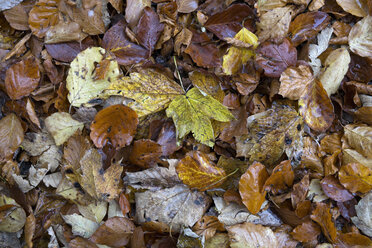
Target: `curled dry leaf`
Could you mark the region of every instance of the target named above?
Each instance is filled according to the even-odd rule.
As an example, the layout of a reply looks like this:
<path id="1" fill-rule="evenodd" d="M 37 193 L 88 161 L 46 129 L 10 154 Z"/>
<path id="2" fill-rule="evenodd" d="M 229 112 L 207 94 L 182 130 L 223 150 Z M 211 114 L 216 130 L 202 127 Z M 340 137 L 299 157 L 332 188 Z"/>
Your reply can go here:
<path id="1" fill-rule="evenodd" d="M 167 107 L 170 102 L 179 95 L 183 95 L 183 91 L 180 85 L 165 75 L 153 69 L 142 69 L 139 73 L 135 72 L 131 73 L 129 77 L 122 77 L 112 82 L 104 91 L 103 96 L 107 97 L 111 95 L 121 95 L 135 100 L 127 105 L 136 111 L 139 117 L 147 115 L 162 110 Z"/>
<path id="2" fill-rule="evenodd" d="M 50 27 L 56 25 L 58 22 L 58 16 L 59 12 L 58 8 L 59 0 L 39 0 L 33 7 L 29 13 L 29 17 L 28 21 L 33 34 L 39 38 L 43 38 Z"/>
<path id="3" fill-rule="evenodd" d="M 260 210 L 261 206 L 265 200 L 266 192 L 264 189 L 264 185 L 266 181 L 269 176 L 268 172 L 266 170 L 265 166 L 258 162 L 254 162 L 241 177 L 239 184 L 239 190 L 243 203 L 252 214 L 257 214 Z"/>
<path id="4" fill-rule="evenodd" d="M 331 18 L 327 13 L 319 11 L 312 12 L 308 12 L 298 15 L 291 23 L 289 28 L 289 32 L 292 38 L 291 40 L 294 46 L 297 46 L 303 42 L 316 35 L 320 31 L 324 29 L 329 23 Z"/>
<path id="5" fill-rule="evenodd" d="M 354 197 L 348 190 L 343 187 L 337 179 L 332 176 L 325 176 L 321 181 L 321 186 L 323 190 L 324 193 L 330 198 L 338 202 L 343 202 L 348 201 L 354 198 Z"/>
<path id="6" fill-rule="evenodd" d="M 353 223 L 359 228 L 362 232 L 370 237 L 372 237 L 372 217 L 371 219 L 372 213 L 372 192 L 370 192 L 362 198 L 359 202 L 355 207 L 356 212 L 357 216 L 351 218 Z"/>
<path id="7" fill-rule="evenodd" d="M 270 190 L 273 194 L 277 194 L 283 192 L 283 190 L 287 189 L 287 188 L 292 186 L 294 179 L 294 173 L 292 169 L 291 162 L 288 160 L 284 160 L 286 161 L 283 161 L 273 169 L 272 173 L 266 181 L 264 186 L 265 190 Z"/>
<path id="8" fill-rule="evenodd" d="M 356 0 L 336 0 L 338 5 L 340 5 L 344 11 L 345 11 L 353 15 L 360 17 L 364 17 L 368 15 L 367 9 L 368 11 L 367 1 L 365 0 L 360 0 L 362 1 Z"/>
<path id="9" fill-rule="evenodd" d="M 342 185 L 349 190 L 354 193 L 358 192 L 362 193 L 366 193 L 370 191 L 372 188 L 372 169 L 358 163 L 349 163 L 351 164 L 343 165 L 340 169 L 340 170 L 338 174 L 339 179 Z"/>
<path id="10" fill-rule="evenodd" d="M 105 221 L 105 223 L 100 226 L 89 239 L 97 244 L 109 246 L 115 248 L 119 248 L 127 245 L 130 241 L 130 239 L 135 228 L 135 226 L 133 222 L 127 218 L 123 217 L 112 217 Z"/>
<path id="11" fill-rule="evenodd" d="M 193 88 L 188 91 L 186 95 L 182 95 L 175 98 L 170 104 L 166 111 L 168 117 L 172 117 L 176 127 L 178 140 L 184 138 L 189 132 L 193 133 L 196 140 L 209 146 L 214 146 L 214 133 L 210 118 L 222 122 L 227 122 L 234 119 L 234 117 L 226 107 L 209 95 L 203 95 L 197 88 Z"/>
<path id="12" fill-rule="evenodd" d="M 91 126 L 91 130 L 90 137 L 94 143 L 96 147 L 101 148 L 109 143 L 116 149 L 129 145 L 132 141 L 138 124 L 138 117 L 135 111 L 128 107 L 123 105 L 112 105 L 98 112 Z"/>
<path id="13" fill-rule="evenodd" d="M 353 26 L 350 32 L 348 37 L 350 49 L 355 53 L 363 57 L 367 57 L 371 59 L 372 59 L 372 16 L 368 15 Z"/>
<path id="14" fill-rule="evenodd" d="M 285 69 L 289 66 L 295 66 L 297 61 L 297 51 L 295 47 L 291 43 L 287 38 L 282 40 L 284 41 L 278 44 L 272 43 L 267 41 L 260 44 L 256 51 L 257 54 L 256 59 L 256 63 L 263 69 L 266 76 L 271 77 L 279 77 Z"/>
<path id="15" fill-rule="evenodd" d="M 316 239 L 317 239 L 317 237 L 321 232 L 320 228 L 318 225 L 311 221 L 307 221 L 296 227 L 291 233 L 292 237 L 297 240 L 301 242 L 310 242 Z"/>
<path id="16" fill-rule="evenodd" d="M 241 47 L 233 46 L 228 49 L 227 54 L 223 56 L 223 62 L 222 67 L 225 74 L 230 75 L 234 74 L 240 70 L 243 65 L 247 63 L 247 61 L 255 54 L 250 48 Z M 255 34 L 251 32 L 244 27 L 234 36 L 234 39 L 243 43 L 247 45 L 251 45 L 254 50 L 258 45 L 258 39 Z"/>
<path id="17" fill-rule="evenodd" d="M 297 100 L 301 97 L 305 90 L 308 84 L 313 80 L 313 76 L 310 67 L 305 65 L 300 65 L 296 67 L 289 66 L 281 75 L 280 78 L 280 83 L 279 94 L 289 99 L 293 100 Z"/>
<path id="18" fill-rule="evenodd" d="M 144 139 L 140 140 L 135 140 L 129 156 L 129 162 L 135 165 L 137 165 L 143 168 L 147 168 L 155 166 L 157 162 L 161 162 L 160 161 L 159 157 L 161 156 L 162 152 L 161 146 L 157 143 L 151 140 L 147 140 Z"/>
<path id="19" fill-rule="evenodd" d="M 226 178 L 226 174 L 224 170 L 218 167 L 208 158 L 206 154 L 198 151 L 193 151 L 184 158 L 180 160 L 176 168 L 179 177 L 182 181 L 184 183 L 192 188 L 196 188 L 200 191 L 204 191 L 210 189 L 219 187 L 223 183 Z"/>
<path id="20" fill-rule="evenodd" d="M 100 93 L 110 85 L 110 81 L 114 80 L 118 77 L 119 73 L 118 65 L 116 61 L 110 60 L 108 65 L 106 66 L 107 70 L 105 74 L 102 79 L 95 80 L 96 74 L 96 64 L 101 62 L 104 58 L 105 50 L 99 47 L 91 47 L 78 54 L 76 58 L 72 61 L 70 65 L 70 69 L 66 81 L 66 88 L 69 90 L 68 99 L 73 107 L 79 107 L 83 104 L 87 103 L 91 100 L 99 96 Z"/>
<path id="21" fill-rule="evenodd" d="M 334 109 L 331 100 L 323 87 L 322 83 L 317 79 L 316 79 L 307 85 L 307 86 L 303 94 L 299 100 L 299 112 L 301 116 L 303 116 L 305 122 L 309 127 L 315 131 L 319 132 L 323 132 L 329 128 L 332 124 L 335 117 Z"/>
<path id="22" fill-rule="evenodd" d="M 5 85 L 7 93 L 11 99 L 16 100 L 28 95 L 37 88 L 41 75 L 37 61 L 34 57 L 30 57 L 12 65 L 6 72 Z"/>
<path id="23" fill-rule="evenodd" d="M 321 228 L 324 235 L 325 235 L 329 242 L 333 243 L 336 240 L 337 232 L 335 224 L 332 219 L 332 215 L 330 211 L 330 207 L 327 204 L 323 203 L 317 203 L 316 209 L 313 211 L 311 215 L 311 219 L 319 224 Z"/>
<path id="24" fill-rule="evenodd" d="M 265 227 L 261 225 L 245 222 L 245 223 L 232 226 L 226 228 L 228 232 L 230 240 L 230 247 L 234 248 L 247 247 L 278 247 L 278 242 L 274 233 L 269 227 Z"/>
<path id="25" fill-rule="evenodd" d="M 15 114 L 11 113 L 0 120 L 0 161 L 5 160 L 3 159 L 11 158 L 14 152 L 16 151 L 23 141 L 24 137 L 24 131 L 22 127 L 21 121 L 19 119 Z"/>

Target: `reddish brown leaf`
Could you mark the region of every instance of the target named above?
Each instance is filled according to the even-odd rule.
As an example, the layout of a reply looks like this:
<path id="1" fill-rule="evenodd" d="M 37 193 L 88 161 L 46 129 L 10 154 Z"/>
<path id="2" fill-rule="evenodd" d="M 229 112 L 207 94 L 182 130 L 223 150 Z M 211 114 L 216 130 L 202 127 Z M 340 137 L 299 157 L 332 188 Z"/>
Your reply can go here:
<path id="1" fill-rule="evenodd" d="M 338 150 L 342 149 L 341 148 L 341 135 L 338 133 L 332 133 L 334 134 L 327 135 L 321 140 L 320 145 L 320 151 L 328 154 L 332 154 Z"/>
<path id="2" fill-rule="evenodd" d="M 361 164 L 357 163 L 351 163 L 346 165 L 342 166 L 338 174 L 341 184 L 349 190 L 354 193 L 358 192 L 365 193 L 369 192 L 372 188 L 372 169 Z"/>
<path id="3" fill-rule="evenodd" d="M 113 147 L 118 148 L 123 147 L 130 144 L 136 131 L 138 123 L 138 118 L 136 112 L 126 106 L 122 105 L 112 105 L 98 112 L 91 126 L 91 130 L 90 137 L 94 143 L 96 147 L 101 148 L 107 144 L 108 142 L 111 143 Z"/>
<path id="4" fill-rule="evenodd" d="M 266 191 L 264 191 L 264 186 L 265 182 L 269 176 L 266 170 L 265 166 L 258 162 L 254 162 L 241 177 L 239 183 L 239 191 L 242 198 L 243 203 L 252 214 L 257 214 L 259 211 L 263 202 L 265 201 Z"/>
<path id="5" fill-rule="evenodd" d="M 231 6 L 225 10 L 221 12 L 211 16 L 205 24 L 204 26 L 211 32 L 215 34 L 218 38 L 223 39 L 227 37 L 234 37 L 236 33 L 242 29 L 242 22 L 246 28 L 254 33 L 254 13 L 252 9 L 248 6 L 244 4 L 236 4 Z"/>
<path id="6" fill-rule="evenodd" d="M 295 239 L 301 242 L 309 242 L 315 240 L 320 233 L 320 229 L 318 225 L 311 221 L 307 221 L 296 227 L 291 234 L 293 237 Z"/>
<path id="7" fill-rule="evenodd" d="M 127 196 L 123 193 L 121 193 L 119 197 L 119 205 L 124 216 L 128 213 L 129 213 L 131 209 L 129 200 L 128 200 Z"/>
<path id="8" fill-rule="evenodd" d="M 217 230 L 219 231 L 223 231 L 225 230 L 224 225 L 220 222 L 216 216 L 211 216 L 205 215 L 193 226 L 192 230 L 197 234 L 201 236 L 204 236 L 206 240 L 212 238 L 215 234 Z"/>
<path id="9" fill-rule="evenodd" d="M 316 209 L 312 212 L 311 219 L 318 223 L 320 226 L 324 235 L 325 235 L 329 242 L 333 243 L 336 240 L 337 232 L 335 224 L 332 220 L 332 215 L 330 212 L 330 208 L 327 204 L 323 203 L 317 203 L 317 205 Z"/>
<path id="10" fill-rule="evenodd" d="M 130 247 L 133 248 L 145 248 L 146 246 L 144 237 L 144 233 L 141 227 L 136 227 L 133 232 L 133 236 L 131 238 L 131 242 Z"/>
<path id="11" fill-rule="evenodd" d="M 256 52 L 257 54 L 256 59 L 256 63 L 263 69 L 266 76 L 271 77 L 279 77 L 285 69 L 289 66 L 295 66 L 297 61 L 297 51 L 295 47 L 291 43 L 288 39 L 283 39 L 283 42 L 279 44 L 272 43 L 267 41 L 263 43 L 257 48 Z"/>
<path id="12" fill-rule="evenodd" d="M 109 51 L 115 55 L 118 63 L 122 65 L 129 65 L 137 63 L 142 61 L 148 57 L 149 51 L 143 47 L 129 41 L 125 34 L 125 30 L 127 25 L 125 20 L 121 20 L 110 28 L 105 34 L 102 41 L 102 47 L 107 51 Z"/>
<path id="13" fill-rule="evenodd" d="M 308 84 L 306 88 L 304 93 L 299 100 L 299 112 L 301 116 L 303 116 L 304 120 L 309 127 L 315 131 L 319 132 L 323 132 L 327 130 L 332 124 L 335 117 L 333 105 L 327 93 L 323 87 L 321 82 L 317 78 L 313 82 Z"/>
<path id="14" fill-rule="evenodd" d="M 350 53 L 351 60 L 347 74 L 348 79 L 366 83 L 370 81 L 372 78 L 372 63 L 370 59 L 365 57 L 362 57 L 353 53 Z"/>
<path id="15" fill-rule="evenodd" d="M 191 151 L 184 159 L 180 160 L 176 168 L 179 177 L 184 183 L 192 188 L 196 188 L 201 191 L 204 191 L 208 189 L 215 188 L 219 186 L 223 183 L 226 178 L 226 174 L 224 170 L 218 167 L 208 158 L 206 154 L 198 151 Z"/>
<path id="16" fill-rule="evenodd" d="M 289 29 L 289 33 L 291 34 L 293 46 L 297 46 L 303 42 L 314 36 L 328 25 L 331 19 L 329 15 L 323 12 L 319 11 L 312 12 L 308 12 L 298 15 L 295 20 L 291 22 Z"/>
<path id="17" fill-rule="evenodd" d="M 40 78 L 40 73 L 39 68 L 37 62 L 34 57 L 32 57 L 21 61 L 11 66 L 6 72 L 5 85 L 7 93 L 11 99 L 16 100 L 28 95 L 35 90 L 38 85 Z"/>
<path id="18" fill-rule="evenodd" d="M 13 113 L 11 113 L 5 117 L 0 120 L 0 161 L 1 161 L 6 158 L 11 158 L 11 157 L 21 144 L 24 138 L 24 130 L 23 130 L 21 122 L 17 116 Z"/>
<path id="19" fill-rule="evenodd" d="M 156 140 L 157 142 L 161 147 L 163 156 L 168 156 L 172 154 L 176 151 L 180 149 L 182 147 L 179 145 L 177 145 L 176 133 L 176 129 L 173 123 L 173 122 L 168 121 L 164 123 Z"/>
<path id="20" fill-rule="evenodd" d="M 240 100 L 239 95 L 238 95 L 234 93 L 229 93 L 224 97 L 223 101 L 223 105 L 224 105 L 230 109 L 236 109 L 240 107 Z"/>
<path id="21" fill-rule="evenodd" d="M 297 183 L 293 186 L 293 190 L 291 194 L 292 207 L 296 209 L 298 204 L 301 202 L 305 201 L 306 197 L 309 187 L 310 183 L 309 179 L 309 175 L 305 175 L 299 183 Z"/>
<path id="22" fill-rule="evenodd" d="M 292 186 L 294 178 L 294 173 L 292 169 L 291 162 L 290 160 L 285 160 L 275 167 L 271 175 L 270 176 L 266 181 L 264 186 L 265 190 L 270 190 L 274 195 L 277 194 L 281 193 L 287 188 Z"/>
<path id="23" fill-rule="evenodd" d="M 311 201 L 307 200 L 303 201 L 298 203 L 295 211 L 296 215 L 300 218 L 303 218 L 310 214 L 311 208 Z"/>
<path id="24" fill-rule="evenodd" d="M 81 237 L 77 237 L 70 241 L 69 246 L 72 248 L 82 248 L 80 247 L 89 248 L 97 248 L 99 247 L 95 244 L 93 242 Z"/>
<path id="25" fill-rule="evenodd" d="M 59 0 L 39 0 L 33 7 L 29 13 L 29 19 L 28 21 L 33 34 L 39 38 L 43 38 L 50 27 L 57 24 L 58 20 L 58 6 Z"/>
<path id="26" fill-rule="evenodd" d="M 100 226 L 90 238 L 90 240 L 98 244 L 106 245 L 114 248 L 118 247 L 126 246 L 129 242 L 133 232 L 135 228 L 135 226 L 132 221 L 126 218 L 120 217 L 112 217 L 107 220 L 104 224 Z"/>
<path id="27" fill-rule="evenodd" d="M 33 239 L 36 226 L 36 221 L 35 217 L 33 213 L 29 213 L 31 214 L 28 216 L 27 215 L 25 226 L 24 233 L 25 231 L 25 240 L 28 247 L 28 248 L 32 248 L 33 247 L 33 243 L 32 241 Z"/>
<path id="28" fill-rule="evenodd" d="M 328 197 L 336 201 L 342 202 L 350 200 L 354 198 L 352 194 L 340 184 L 338 180 L 332 176 L 325 176 L 321 181 L 321 185 L 324 192 Z"/>
<path id="29" fill-rule="evenodd" d="M 151 140 L 147 140 L 143 139 L 141 140 L 136 140 L 133 145 L 131 152 L 129 156 L 129 162 L 135 165 L 137 165 L 144 168 L 148 168 L 152 167 L 156 165 L 156 163 L 160 161 L 159 157 L 161 156 L 162 152 L 161 146 L 157 143 Z"/>

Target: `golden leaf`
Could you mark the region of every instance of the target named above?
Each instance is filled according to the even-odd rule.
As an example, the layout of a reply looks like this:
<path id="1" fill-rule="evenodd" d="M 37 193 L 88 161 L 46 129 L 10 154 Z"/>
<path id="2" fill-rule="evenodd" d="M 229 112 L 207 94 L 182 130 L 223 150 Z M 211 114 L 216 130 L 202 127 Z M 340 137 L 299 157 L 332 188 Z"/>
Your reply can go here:
<path id="1" fill-rule="evenodd" d="M 216 78 L 209 74 L 200 72 L 201 71 L 194 71 L 190 73 L 189 74 L 189 78 L 192 82 L 192 84 L 196 87 L 202 92 L 211 96 L 218 100 L 218 101 L 223 102 L 223 101 L 225 94 L 223 90 L 221 88 L 219 83 Z"/>
<path id="2" fill-rule="evenodd" d="M 339 178 L 340 181 L 343 186 L 349 190 L 354 193 L 358 192 L 365 193 L 369 192 L 372 188 L 372 169 L 369 168 L 361 164 L 357 163 L 350 163 L 350 164 L 342 166 L 338 174 Z"/>
<path id="3" fill-rule="evenodd" d="M 337 232 L 335 224 L 332 219 L 332 215 L 330 211 L 331 210 L 329 206 L 327 204 L 323 203 L 317 203 L 316 209 L 313 211 L 311 215 L 311 219 L 319 224 L 321 228 L 323 233 L 328 240 L 328 241 L 333 243 L 335 241 L 337 234 Z"/>
<path id="4" fill-rule="evenodd" d="M 304 65 L 300 65 L 296 67 L 289 66 L 281 75 L 280 78 L 280 86 L 278 94 L 279 94 L 286 98 L 293 100 L 298 100 L 301 96 L 305 90 L 308 83 L 312 82 L 313 76 L 310 67 Z"/>
<path id="5" fill-rule="evenodd" d="M 214 132 L 210 118 L 222 122 L 227 122 L 233 120 L 234 116 L 230 113 L 226 107 L 209 95 L 203 95 L 197 88 L 193 88 L 188 91 L 186 95 L 179 96 L 172 101 L 166 111 L 168 117 L 172 117 L 177 130 L 177 137 L 181 139 L 186 136 L 189 132 L 193 133 L 196 140 L 211 147 L 214 145 Z"/>
<path id="6" fill-rule="evenodd" d="M 193 151 L 181 160 L 179 162 L 176 168 L 179 177 L 184 183 L 192 188 L 196 188 L 201 191 L 203 191 L 220 186 L 226 178 L 226 174 L 223 169 L 216 166 L 204 153 L 197 151 Z"/>

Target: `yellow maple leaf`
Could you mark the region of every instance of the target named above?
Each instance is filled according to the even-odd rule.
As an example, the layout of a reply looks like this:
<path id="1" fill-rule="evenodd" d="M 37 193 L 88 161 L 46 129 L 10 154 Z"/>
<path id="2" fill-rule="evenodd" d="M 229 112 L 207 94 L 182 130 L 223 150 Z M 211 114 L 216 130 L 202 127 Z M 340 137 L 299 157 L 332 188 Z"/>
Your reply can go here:
<path id="1" fill-rule="evenodd" d="M 244 27 L 232 38 L 227 41 L 234 45 L 229 48 L 227 53 L 223 57 L 223 63 L 222 67 L 225 74 L 231 75 L 239 71 L 240 68 L 253 56 L 254 56 L 254 52 L 249 48 L 251 45 L 254 50 L 258 45 L 258 39 L 256 35 Z"/>
<path id="2" fill-rule="evenodd" d="M 134 100 L 135 101 L 130 103 L 127 105 L 137 112 L 137 116 L 141 117 L 162 110 L 167 107 L 170 101 L 183 93 L 181 86 L 174 81 L 170 79 L 163 74 L 151 69 L 144 69 L 139 73 L 135 72 L 131 73 L 129 77 L 122 77 L 110 84 L 105 90 L 102 96 L 104 98 L 113 95 L 121 95 Z"/>
<path id="3" fill-rule="evenodd" d="M 188 91 L 186 95 L 182 95 L 175 98 L 169 105 L 166 111 L 168 117 L 172 117 L 177 130 L 177 136 L 180 140 L 190 132 L 192 132 L 196 140 L 204 144 L 212 147 L 214 144 L 214 132 L 210 118 L 222 122 L 227 122 L 233 120 L 234 116 L 230 113 L 228 109 L 218 101 L 209 95 L 203 95 L 197 88 L 193 88 Z"/>

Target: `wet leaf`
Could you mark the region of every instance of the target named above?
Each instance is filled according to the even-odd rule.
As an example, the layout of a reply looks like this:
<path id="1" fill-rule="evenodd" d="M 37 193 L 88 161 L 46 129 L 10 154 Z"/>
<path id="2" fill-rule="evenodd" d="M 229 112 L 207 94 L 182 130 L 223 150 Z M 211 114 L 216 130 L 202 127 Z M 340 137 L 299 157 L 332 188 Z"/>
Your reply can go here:
<path id="1" fill-rule="evenodd" d="M 160 161 L 159 157 L 160 157 L 162 153 L 161 146 L 155 142 L 151 140 L 147 140 L 143 139 L 142 140 L 138 140 L 134 141 L 133 146 L 131 152 L 129 156 L 129 162 L 135 165 L 137 165 L 143 168 L 148 168 L 152 167 L 156 165 L 156 163 Z"/>
<path id="2" fill-rule="evenodd" d="M 325 176 L 321 181 L 321 185 L 324 193 L 330 198 L 338 202 L 343 202 L 348 201 L 354 198 L 354 197 L 348 190 L 343 187 L 337 179 L 332 176 Z"/>
<path id="3" fill-rule="evenodd" d="M 358 163 L 351 163 L 341 167 L 339 172 L 338 175 L 340 181 L 343 186 L 349 190 L 354 193 L 358 192 L 362 193 L 366 193 L 370 191 L 372 188 L 372 169 Z"/>
<path id="4" fill-rule="evenodd" d="M 312 212 L 311 217 L 312 220 L 319 224 L 321 228 L 324 235 L 325 235 L 329 242 L 333 242 L 336 240 L 337 232 L 335 224 L 332 219 L 332 215 L 330 212 L 330 208 L 327 204 L 323 203 L 317 203 L 316 209 Z"/>
<path id="5" fill-rule="evenodd" d="M 284 70 L 280 77 L 280 83 L 279 94 L 289 99 L 293 100 L 297 100 L 301 97 L 305 90 L 308 84 L 312 82 L 313 78 L 310 66 L 300 65 L 296 67 L 291 66 Z"/>
<path id="6" fill-rule="evenodd" d="M 187 185 L 192 188 L 196 188 L 200 191 L 204 191 L 213 188 L 217 188 L 223 183 L 226 178 L 226 174 L 224 170 L 218 167 L 203 153 L 197 151 L 193 151 L 180 161 L 177 166 L 176 170 L 180 179 Z"/>
<path id="7" fill-rule="evenodd" d="M 55 25 L 49 28 L 45 34 L 45 43 L 56 43 L 72 41 L 76 41 L 80 42 L 87 37 L 86 33 L 82 32 L 80 25 L 78 23 L 69 21 L 61 21 Z"/>
<path id="8" fill-rule="evenodd" d="M 321 232 L 320 228 L 318 225 L 311 221 L 307 221 L 296 227 L 291 233 L 291 234 L 293 237 L 295 239 L 301 242 L 310 242 L 316 239 L 317 239 L 317 237 Z"/>
<path id="9" fill-rule="evenodd" d="M 109 142 L 115 148 L 120 148 L 128 145 L 132 142 L 138 123 L 138 118 L 136 112 L 130 108 L 126 106 L 122 105 L 112 105 L 98 112 L 91 126 L 91 130 L 90 137 L 94 143 L 96 147 L 101 148 Z"/>
<path id="10" fill-rule="evenodd" d="M 372 237 L 372 217 L 371 219 L 372 213 L 372 206 L 371 208 L 372 200 L 372 194 L 370 191 L 370 193 L 364 196 L 355 207 L 356 212 L 357 216 L 351 218 L 353 223 L 365 234 L 370 237 Z"/>
<path id="11" fill-rule="evenodd" d="M 122 217 L 114 217 L 108 219 L 105 223 L 98 228 L 89 239 L 97 244 L 106 245 L 112 247 L 117 248 L 125 246 L 129 243 L 130 239 L 135 228 L 135 226 L 132 221 L 126 218 Z M 106 238 L 109 236 L 111 238 Z"/>
<path id="12" fill-rule="evenodd" d="M 12 65 L 6 72 L 5 85 L 7 93 L 11 99 L 16 100 L 28 95 L 37 88 L 41 75 L 36 59 L 33 57 L 26 59 Z"/>
<path id="13" fill-rule="evenodd" d="M 265 200 L 266 192 L 264 189 L 264 185 L 269 175 L 266 170 L 265 166 L 258 162 L 254 162 L 241 177 L 239 184 L 239 191 L 242 198 L 243 203 L 252 214 L 257 214 L 260 210 L 261 206 Z"/>
<path id="14" fill-rule="evenodd" d="M 171 230 L 178 231 L 180 230 L 182 226 L 187 226 L 192 227 L 203 215 L 209 206 L 210 204 L 210 199 L 203 193 L 196 191 L 191 191 L 187 186 L 181 185 L 173 186 L 175 187 L 159 190 L 154 192 L 150 191 L 135 194 L 136 202 L 136 220 L 140 223 L 152 221 L 158 221 L 163 222 L 170 226 Z"/>
<path id="15" fill-rule="evenodd" d="M 139 20 L 138 24 L 135 30 L 137 40 L 142 46 L 149 50 L 149 54 L 151 54 L 155 47 L 155 45 L 159 38 L 162 31 L 163 31 L 164 26 L 163 24 L 159 22 L 159 18 L 156 12 L 149 7 L 145 7 L 143 10 L 143 14 Z"/>
<path id="16" fill-rule="evenodd" d="M 289 187 L 291 187 L 293 183 L 294 179 L 294 173 L 292 169 L 291 162 L 288 160 L 284 160 L 286 161 L 283 161 L 273 169 L 272 173 L 266 181 L 264 185 L 265 190 L 267 190 L 271 191 L 274 195 L 282 192 Z"/>
<path id="17" fill-rule="evenodd" d="M 323 132 L 331 126 L 333 121 L 335 117 L 333 105 L 327 93 L 323 87 L 322 83 L 317 79 L 316 79 L 309 83 L 306 88 L 305 91 L 299 100 L 299 112 L 301 116 L 303 116 L 305 122 L 309 127 L 315 131 L 319 132 Z"/>
<path id="18" fill-rule="evenodd" d="M 17 116 L 15 114 L 11 113 L 0 120 L 0 162 L 4 159 L 11 158 L 13 154 L 18 148 L 21 144 L 24 138 L 24 133 L 21 122 Z"/>
<path id="19" fill-rule="evenodd" d="M 267 41 L 260 44 L 256 51 L 257 54 L 256 59 L 256 63 L 263 69 L 266 76 L 271 77 L 279 77 L 285 69 L 289 66 L 295 66 L 297 61 L 297 51 L 295 47 L 291 43 L 288 39 L 283 39 L 283 42 L 278 44 L 272 43 Z"/>
<path id="20" fill-rule="evenodd" d="M 105 90 L 103 94 L 106 97 L 112 95 L 121 95 L 135 100 L 127 105 L 136 111 L 139 117 L 147 115 L 162 110 L 167 107 L 172 100 L 183 93 L 182 87 L 173 80 L 168 78 L 167 76 L 152 69 L 143 69 L 139 73 L 135 72 L 131 73 L 129 77 L 122 77 L 112 82 Z"/>
<path id="21" fill-rule="evenodd" d="M 8 213 L 2 218 L 1 217 L 0 226 L 0 231 L 3 232 L 17 232 L 22 229 L 26 222 L 26 214 L 23 208 L 12 198 L 8 197 L 1 193 L 0 198 L 0 207 L 4 207 L 7 205 L 15 206 L 14 207 L 10 208 Z"/>
<path id="22" fill-rule="evenodd" d="M 222 67 L 225 74 L 230 75 L 234 74 L 239 71 L 244 64 L 246 64 L 249 59 L 254 56 L 254 52 L 250 49 L 243 47 L 238 47 L 233 45 L 233 46 L 229 48 L 225 56 L 224 54 Z M 241 41 L 244 45 L 251 45 L 254 50 L 258 45 L 258 40 L 254 33 L 251 32 L 244 27 L 234 36 L 234 40 Z"/>
<path id="23" fill-rule="evenodd" d="M 368 10 L 367 1 L 365 0 L 360 1 L 354 0 L 336 0 L 338 5 L 340 5 L 344 11 L 345 11 L 359 17 L 364 17 L 368 15 L 367 10 Z"/>
<path id="24" fill-rule="evenodd" d="M 344 128 L 344 137 L 349 146 L 350 146 L 357 151 L 367 158 L 372 159 L 372 127 L 364 125 L 359 125 L 349 124 L 351 125 L 346 125 Z"/>
<path id="25" fill-rule="evenodd" d="M 368 58 L 362 57 L 357 55 L 351 52 L 350 57 L 351 55 L 351 60 L 347 74 L 347 77 L 351 80 L 353 80 L 366 83 L 370 81 L 372 78 L 372 64 L 370 63 Z"/>
<path id="26" fill-rule="evenodd" d="M 73 61 L 78 54 L 82 51 L 90 47 L 94 46 L 94 41 L 88 37 L 88 38 L 79 43 L 80 42 L 71 42 L 55 44 L 45 44 L 45 46 L 48 52 L 52 58 L 65 62 L 69 62 Z"/>
<path id="27" fill-rule="evenodd" d="M 188 91 L 186 95 L 178 96 L 171 102 L 166 112 L 168 117 L 172 117 L 177 130 L 177 137 L 180 139 L 184 138 L 189 132 L 192 132 L 196 140 L 209 146 L 214 146 L 214 133 L 210 118 L 222 122 L 227 122 L 234 119 L 233 115 L 228 111 L 226 107 L 209 95 L 203 95 L 196 87 Z"/>
<path id="28" fill-rule="evenodd" d="M 84 128 L 84 124 L 73 119 L 72 118 L 70 114 L 63 112 L 58 112 L 53 114 L 45 119 L 45 124 L 48 131 L 53 137 L 57 146 L 61 145 L 69 139 L 75 132 L 79 130 L 80 131 Z"/>
<path id="29" fill-rule="evenodd" d="M 50 27 L 56 25 L 58 22 L 58 15 L 59 13 L 58 8 L 59 0 L 39 0 L 33 7 L 29 13 L 29 17 L 28 21 L 33 34 L 39 38 L 43 38 Z"/>
<path id="30" fill-rule="evenodd" d="M 320 31 L 324 29 L 329 23 L 331 19 L 329 15 L 323 12 L 319 11 L 315 11 L 313 12 L 308 12 L 298 15 L 291 23 L 289 28 L 289 32 L 292 38 L 291 40 L 294 46 L 297 46 L 303 42 L 316 35 Z"/>
<path id="31" fill-rule="evenodd" d="M 251 248 L 256 247 L 278 247 L 278 243 L 275 235 L 269 227 L 265 227 L 261 225 L 257 225 L 252 223 L 246 222 L 246 223 L 234 225 L 235 226 L 230 226 L 226 228 L 228 232 L 230 241 L 230 247 L 234 248 L 247 247 Z"/>
<path id="32" fill-rule="evenodd" d="M 348 37 L 350 49 L 355 53 L 363 57 L 367 57 L 371 59 L 372 57 L 372 31 L 371 33 L 372 25 L 372 16 L 368 15 L 353 26 L 350 32 Z"/>

